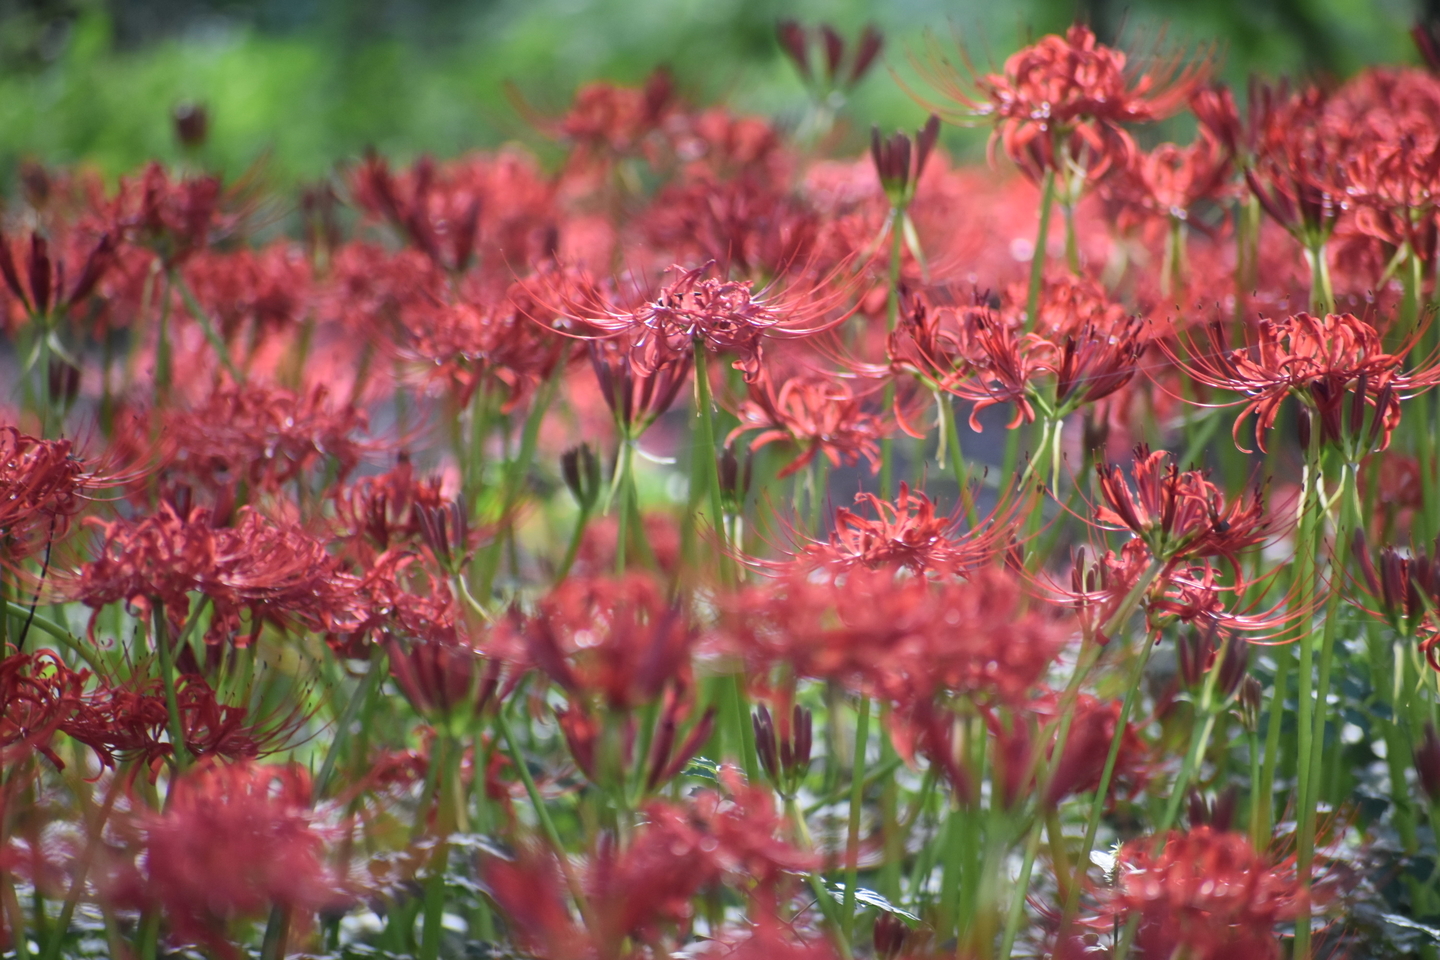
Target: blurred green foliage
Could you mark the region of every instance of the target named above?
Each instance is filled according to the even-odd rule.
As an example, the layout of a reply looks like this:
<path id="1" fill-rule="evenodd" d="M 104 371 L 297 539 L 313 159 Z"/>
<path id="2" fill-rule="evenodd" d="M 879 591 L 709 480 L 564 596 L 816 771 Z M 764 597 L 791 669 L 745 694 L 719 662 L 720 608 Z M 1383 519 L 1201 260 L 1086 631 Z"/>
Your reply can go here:
<path id="1" fill-rule="evenodd" d="M 832 23 L 849 36 L 873 20 L 887 33 L 881 64 L 854 94 L 845 149 L 861 149 L 869 124 L 915 126 L 924 114 L 889 74 L 914 77 L 906 52 L 916 50 L 927 27 L 948 45 L 957 34 L 980 66 L 999 61 L 1031 35 L 1062 28 L 1078 14 L 1134 51 L 1154 49 L 1157 43 L 1219 46 L 1228 79 L 1242 81 L 1249 72 L 1347 74 L 1370 62 L 1414 60 L 1405 30 L 1419 11 L 1405 0 L 1140 0 L 1122 5 L 1116 0 L 1030 0 L 995 5 L 976 0 L 870 0 L 479 0 L 131 0 L 103 5 L 97 0 L 0 0 L 0 179 L 12 179 L 21 160 L 92 164 L 110 177 L 152 158 L 178 158 L 169 111 L 185 100 L 206 104 L 211 124 L 202 162 L 233 174 L 265 154 L 272 179 L 284 184 L 313 179 L 370 146 L 401 159 L 428 152 L 444 156 L 513 139 L 542 141 L 514 104 L 517 96 L 541 115 L 559 115 L 577 84 L 596 77 L 638 83 L 655 65 L 669 65 L 687 99 L 701 103 L 720 100 L 785 121 L 802 113 L 805 91 L 773 37 L 777 16 Z M 951 148 L 978 151 L 983 133 L 951 131 Z"/>

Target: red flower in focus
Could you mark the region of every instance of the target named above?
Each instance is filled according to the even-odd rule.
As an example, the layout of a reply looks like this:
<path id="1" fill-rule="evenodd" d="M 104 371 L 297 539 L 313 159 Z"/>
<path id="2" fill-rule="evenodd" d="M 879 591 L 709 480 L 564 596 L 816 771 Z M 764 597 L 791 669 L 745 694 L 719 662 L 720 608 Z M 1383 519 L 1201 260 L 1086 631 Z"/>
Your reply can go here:
<path id="1" fill-rule="evenodd" d="M 921 492 L 911 493 L 908 484 L 902 481 L 897 499 L 892 503 L 865 492 L 856 495 L 856 505 L 868 505 L 874 519 L 844 507 L 837 511 L 829 541 L 807 545 L 795 561 L 801 565 L 813 564 L 838 573 L 857 565 L 879 568 L 904 567 L 918 574 L 928 570 L 953 573 L 967 570 L 993 559 L 1013 535 L 1013 522 L 1021 500 L 999 505 L 994 512 L 967 531 L 960 531 L 966 521 L 962 508 L 949 517 L 937 516 L 934 502 Z"/>
<path id="2" fill-rule="evenodd" d="M 1327 314 L 1323 319 L 1302 313 L 1281 319 L 1261 318 L 1254 343 L 1241 349 L 1230 349 L 1221 324 L 1208 325 L 1208 344 L 1191 346 L 1189 361 L 1181 359 L 1172 347 L 1161 341 L 1161 350 L 1193 379 L 1208 386 L 1242 393 L 1248 398 L 1232 432 L 1238 445 L 1239 431 L 1246 417 L 1254 414 L 1256 444 L 1264 452 L 1264 431 L 1272 427 L 1285 397 L 1294 395 L 1319 418 L 1323 443 L 1347 441 L 1365 450 L 1388 447 L 1391 433 L 1399 423 L 1402 397 L 1434 386 L 1440 370 L 1428 362 L 1409 374 L 1400 372 L 1405 356 L 1417 344 L 1414 334 L 1393 351 L 1387 350 L 1377 329 L 1351 314 Z"/>
<path id="3" fill-rule="evenodd" d="M 173 935 L 183 941 L 202 944 L 223 957 L 240 957 L 229 934 L 236 920 L 260 918 L 270 907 L 280 907 L 299 917 L 346 902 L 337 872 L 325 862 L 325 834 L 314 824 L 308 778 L 298 766 L 203 764 L 174 781 L 165 812 L 137 811 L 124 819 L 119 832 L 128 841 L 126 856 L 114 864 L 102 884 L 103 896 L 113 907 L 163 912 Z"/>
<path id="4" fill-rule="evenodd" d="M 158 679 L 132 689 L 123 686 L 103 687 L 89 695 L 81 709 L 65 723 L 63 732 L 94 750 L 102 765 L 114 767 L 118 761 L 132 761 L 149 770 L 152 782 L 157 778 L 164 762 L 173 758 L 175 750 L 170 738 L 169 712 L 163 683 Z M 255 718 L 248 707 L 221 703 L 216 693 L 201 676 L 192 673 L 181 676 L 176 685 L 176 698 L 185 750 L 191 758 L 230 761 L 252 760 L 284 749 L 309 716 L 300 707 Z"/>
<path id="5" fill-rule="evenodd" d="M 1165 450 L 1152 452 L 1144 445 L 1137 446 L 1132 471 L 1134 486 L 1133 494 L 1119 465 L 1097 465 L 1098 483 L 1104 502 L 1096 511 L 1097 522 L 1129 529 L 1146 544 L 1154 558 L 1169 567 L 1184 560 L 1221 556 L 1238 570 L 1238 552 L 1262 542 L 1269 530 L 1262 498 L 1258 490 L 1246 501 L 1243 497 L 1227 503 L 1223 493 L 1198 470 L 1181 472 Z"/>
<path id="6" fill-rule="evenodd" d="M 1154 853 L 1155 838 L 1134 839 L 1119 851 L 1116 884 L 1105 911 L 1118 920 L 1138 917 L 1139 924 L 1134 943 L 1138 958 L 1170 958 L 1180 953 L 1198 960 L 1274 960 L 1282 955 L 1276 925 L 1296 919 L 1307 898 L 1291 862 L 1273 863 L 1255 850 L 1246 835 L 1201 826 L 1184 833 L 1172 832 L 1165 839 L 1163 849 Z"/>
<path id="7" fill-rule="evenodd" d="M 167 614 L 173 630 L 179 630 L 189 613 L 191 591 L 204 595 L 212 605 L 212 616 L 205 640 L 212 643 L 239 638 L 241 611 L 250 611 L 250 639 L 255 638 L 267 621 L 283 628 L 294 622 L 318 631 L 345 613 L 353 587 L 338 574 L 336 565 L 319 542 L 299 527 L 276 525 L 246 507 L 234 527 L 216 527 L 210 511 L 198 507 L 182 518 L 170 504 L 162 504 L 157 514 L 138 520 L 119 520 L 98 524 L 104 535 L 97 559 L 82 566 L 63 592 L 96 610 L 91 619 L 91 632 L 103 606 L 121 601 L 147 613 L 156 605 Z"/>
<path id="8" fill-rule="evenodd" d="M 1077 162 L 1095 178 L 1114 162 L 1123 162 L 1135 146 L 1122 124 L 1158 121 L 1180 110 L 1209 74 L 1210 62 L 1202 55 L 1187 64 L 1181 54 L 1144 58 L 1150 69 L 1136 69 L 1123 52 L 1101 45 L 1088 27 L 1076 23 L 1063 37 L 1050 34 L 1008 58 L 1002 72 L 977 76 L 967 57 L 963 74 L 937 49 L 932 48 L 925 79 L 960 110 L 931 107 L 955 122 L 965 123 L 977 117 L 994 119 L 996 127 L 991 143 L 1001 142 L 1009 158 L 1037 182 L 1046 169 L 1061 171 L 1067 161 Z"/>
<path id="9" fill-rule="evenodd" d="M 53 651 L 41 651 L 33 654 L 15 653 L 0 660 L 0 763 L 9 768 L 16 760 L 37 752 L 44 756 L 59 770 L 66 766 L 49 746 L 53 734 L 64 729 L 84 706 L 87 672 L 71 670 Z"/>
<path id="10" fill-rule="evenodd" d="M 713 263 L 691 270 L 675 269 L 679 275 L 653 299 L 628 309 L 609 304 L 596 289 L 575 287 L 576 295 L 563 311 L 567 317 L 603 336 L 628 335 L 637 368 L 646 372 L 700 344 L 712 352 L 735 354 L 735 365 L 751 383 L 760 376 L 764 342 L 771 340 L 794 340 L 819 334 L 842 323 L 850 314 L 838 309 L 846 291 L 840 287 L 796 285 L 779 291 L 769 288 L 757 292 L 751 282 L 706 277 Z"/>
<path id="11" fill-rule="evenodd" d="M 96 483 L 96 476 L 86 471 L 84 462 L 72 455 L 73 446 L 70 440 L 42 440 L 20 433 L 14 426 L 0 427 L 0 564 L 14 568 L 44 542 L 50 542 L 64 533 L 70 520 L 86 503 L 85 492 Z"/>
<path id="12" fill-rule="evenodd" d="M 752 451 L 774 442 L 794 442 L 802 452 L 779 472 L 778 477 L 787 477 L 804 468 L 822 453 L 833 466 L 856 464 L 862 456 L 870 463 L 872 472 L 879 469 L 879 441 L 886 432 L 880 416 L 865 411 L 860 398 L 855 397 L 848 383 L 832 376 L 810 374 L 791 377 L 776 393 L 768 375 L 762 373 L 749 383 L 749 398 L 739 409 L 740 425 L 727 437 L 727 445 L 750 430 L 760 430 L 748 444 Z"/>

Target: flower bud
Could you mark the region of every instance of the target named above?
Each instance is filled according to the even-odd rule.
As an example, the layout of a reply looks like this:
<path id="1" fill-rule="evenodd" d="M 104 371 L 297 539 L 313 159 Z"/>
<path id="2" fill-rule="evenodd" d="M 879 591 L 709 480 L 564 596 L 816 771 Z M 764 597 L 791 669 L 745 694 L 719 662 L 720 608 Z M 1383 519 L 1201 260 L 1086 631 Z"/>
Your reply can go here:
<path id="1" fill-rule="evenodd" d="M 78 395 L 80 383 L 81 371 L 77 366 L 59 357 L 52 357 L 49 364 L 47 377 L 50 396 L 61 403 L 67 409 L 73 404 Z"/>
<path id="2" fill-rule="evenodd" d="M 1302 451 L 1310 451 L 1312 439 L 1312 419 L 1309 407 L 1302 402 L 1298 409 L 1297 416 L 1297 436 L 1299 445 Z"/>
<path id="3" fill-rule="evenodd" d="M 194 149 L 204 145 L 208 135 L 208 113 L 204 105 L 191 102 L 183 102 L 175 106 L 172 112 L 175 134 L 181 145 L 188 149 Z"/>
<path id="4" fill-rule="evenodd" d="M 1248 733 L 1257 733 L 1259 726 L 1259 719 L 1262 702 L 1262 687 L 1260 683 L 1255 677 L 1248 675 L 1241 682 L 1239 694 L 1239 711 L 1242 724 Z"/>
<path id="5" fill-rule="evenodd" d="M 748 494 L 752 478 L 753 458 L 748 454 L 742 467 L 732 449 L 727 446 L 719 457 L 717 469 L 724 509 L 730 514 L 738 514 L 742 511 L 744 502 Z"/>
<path id="6" fill-rule="evenodd" d="M 1233 634 L 1226 637 L 1220 652 L 1221 659 L 1216 686 L 1216 692 L 1222 702 L 1227 701 L 1234 696 L 1242 681 L 1246 678 L 1249 660 L 1249 644 Z"/>
<path id="7" fill-rule="evenodd" d="M 882 913 L 875 919 L 872 936 L 876 957 L 880 960 L 891 960 L 901 954 L 904 948 L 909 931 L 907 926 L 902 920 L 890 913 Z"/>
<path id="8" fill-rule="evenodd" d="M 563 476 L 566 484 L 583 512 L 590 512 L 598 501 L 602 483 L 599 463 L 588 443 L 582 443 L 564 452 L 561 459 Z"/>

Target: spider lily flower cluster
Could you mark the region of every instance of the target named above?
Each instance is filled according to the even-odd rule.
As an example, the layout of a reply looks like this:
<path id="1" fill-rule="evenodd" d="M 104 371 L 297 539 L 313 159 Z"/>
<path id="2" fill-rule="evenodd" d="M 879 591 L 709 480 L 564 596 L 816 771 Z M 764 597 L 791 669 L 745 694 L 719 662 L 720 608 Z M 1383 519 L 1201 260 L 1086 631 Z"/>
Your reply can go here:
<path id="1" fill-rule="evenodd" d="M 845 140 L 842 96 L 874 72 L 883 40 L 784 21 L 776 39 L 812 95 L 800 130 L 685 100 L 664 71 L 637 88 L 591 83 L 562 117 L 529 117 L 565 160 L 549 171 L 521 147 L 399 166 L 373 153 L 305 195 L 295 238 L 257 229 L 254 190 L 154 164 L 109 186 L 80 171 L 34 169 L 0 224 L 0 329 L 13 370 L 0 414 L 0 948 L 25 960 L 112 956 L 526 956 L 544 960 L 917 957 L 1308 958 L 1397 952 L 1396 932 L 1440 925 L 1433 839 L 1440 816 L 1440 546 L 1436 327 L 1440 78 L 1416 68 L 1376 68 L 1329 89 L 1256 84 L 1242 112 L 1205 51 L 1129 57 L 1081 26 L 1037 41 L 986 74 L 935 42 L 921 52 L 931 118 L 918 133 Z M 945 152 L 942 121 L 994 125 L 989 166 L 956 165 Z M 1191 109 L 1195 140 L 1143 149 L 1137 127 Z M 1067 257 L 1049 260 L 1051 205 L 1060 204 Z"/>

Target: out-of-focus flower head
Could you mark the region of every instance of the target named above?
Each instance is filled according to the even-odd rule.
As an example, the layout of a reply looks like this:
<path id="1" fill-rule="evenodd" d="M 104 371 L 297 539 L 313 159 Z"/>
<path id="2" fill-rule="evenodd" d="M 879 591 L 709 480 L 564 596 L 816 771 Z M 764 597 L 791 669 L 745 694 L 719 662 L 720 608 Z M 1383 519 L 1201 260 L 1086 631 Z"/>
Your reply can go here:
<path id="1" fill-rule="evenodd" d="M 240 216 L 223 208 L 235 197 L 227 197 L 219 177 L 204 175 L 173 179 L 161 163 L 152 161 L 139 176 L 122 179 L 115 197 L 104 214 L 118 233 L 153 251 L 167 268 L 179 265 L 195 253 L 237 227 Z"/>
<path id="2" fill-rule="evenodd" d="M 735 365 L 751 383 L 760 376 L 764 344 L 771 340 L 793 340 L 813 336 L 834 328 L 849 315 L 840 309 L 848 290 L 831 279 L 816 284 L 800 283 L 757 291 L 751 282 L 707 277 L 713 263 L 690 270 L 675 268 L 678 276 L 654 297 L 628 309 L 615 306 L 595 286 L 583 290 L 564 307 L 564 315 L 604 336 L 628 335 L 633 359 L 641 370 L 649 370 L 699 345 L 712 352 L 735 355 Z"/>
<path id="3" fill-rule="evenodd" d="M 225 957 L 240 957 L 230 938 L 234 922 L 259 918 L 273 907 L 285 908 L 298 918 L 347 901 L 338 874 L 326 861 L 326 836 L 314 823 L 308 778 L 298 766 L 205 763 L 182 775 L 174 784 L 164 813 L 137 810 L 123 817 L 117 830 L 126 842 L 126 855 L 112 863 L 108 875 L 101 880 L 102 896 L 114 907 L 162 912 L 173 935 L 182 941 L 201 944 Z"/>
<path id="4" fill-rule="evenodd" d="M 333 463 L 334 477 L 343 480 L 358 464 L 368 445 L 355 436 L 367 426 L 365 414 L 352 406 L 334 407 L 322 385 L 302 394 L 270 385 L 250 384 L 245 386 L 220 388 L 192 409 L 166 415 L 163 444 L 171 451 L 165 462 L 168 470 L 189 476 L 212 491 L 243 480 L 251 489 L 272 492 L 323 462 Z"/>
<path id="5" fill-rule="evenodd" d="M 60 256 L 52 255 L 50 242 L 39 231 L 32 231 L 27 240 L 0 235 L 0 276 L 27 316 L 42 319 L 64 315 L 89 298 L 113 262 L 116 246 L 115 237 L 107 231 L 81 249 L 75 245 L 79 238 L 72 238 L 68 248 L 62 247 Z"/>
<path id="6" fill-rule="evenodd" d="M 825 101 L 837 92 L 843 95 L 860 82 L 873 65 L 883 46 L 883 35 L 873 24 L 866 26 L 849 51 L 845 40 L 830 24 L 822 24 L 817 28 L 808 28 L 792 18 L 777 22 L 776 35 L 782 50 L 792 62 L 817 101 Z M 821 59 L 812 66 L 812 52 L 817 43 L 821 48 Z"/>
<path id="7" fill-rule="evenodd" d="M 1186 833 L 1170 832 L 1157 853 L 1155 837 L 1133 840 L 1122 847 L 1118 856 L 1116 885 L 1108 895 L 1105 914 L 1118 920 L 1138 920 L 1134 944 L 1137 957 L 1151 958 L 1172 957 L 1179 951 L 1198 960 L 1233 958 L 1272 960 L 1281 956 L 1278 925 L 1296 919 L 1308 898 L 1291 861 L 1276 863 L 1254 849 L 1246 835 L 1200 826 Z"/>
<path id="8" fill-rule="evenodd" d="M 894 565 L 875 569 L 855 564 L 841 573 L 798 570 L 745 590 L 732 599 L 720 626 L 725 638 L 746 660 L 748 677 L 760 686 L 779 664 L 793 676 L 824 679 L 907 704 L 948 693 L 1007 703 L 1024 697 L 1044 673 L 1068 634 L 1068 626 L 1044 610 L 1022 607 L 1022 590 L 1014 575 L 990 565 L 971 572 L 967 581 L 913 575 Z"/>
<path id="9" fill-rule="evenodd" d="M 763 371 L 748 386 L 749 398 L 741 404 L 738 414 L 741 423 L 727 437 L 727 445 L 747 432 L 759 430 L 747 443 L 752 452 L 770 443 L 792 443 L 800 449 L 800 454 L 780 471 L 779 477 L 790 476 L 808 465 L 822 453 L 832 466 L 853 465 L 863 457 L 868 461 L 873 472 L 879 468 L 879 440 L 885 435 L 884 422 L 879 415 L 865 410 L 862 400 L 845 380 L 817 373 L 796 375 L 786 380 L 777 392 L 767 372 Z"/>
<path id="10" fill-rule="evenodd" d="M 1090 28 L 1076 23 L 1064 36 L 1049 35 L 1009 57 L 1001 72 L 978 75 L 962 49 L 963 70 L 956 67 L 933 39 L 922 67 L 925 78 L 947 103 L 928 106 L 953 122 L 970 123 L 982 118 L 996 124 L 991 144 L 1001 144 L 1012 161 L 1037 182 L 1047 169 L 1063 172 L 1068 164 L 1077 164 L 1092 177 L 1099 177 L 1112 163 L 1123 162 L 1135 146 L 1122 124 L 1152 122 L 1169 116 L 1185 106 L 1193 91 L 1209 76 L 1210 64 L 1206 50 L 1191 59 L 1180 51 L 1141 60 L 1145 65 L 1137 68 L 1124 53 L 1099 43 Z"/>

